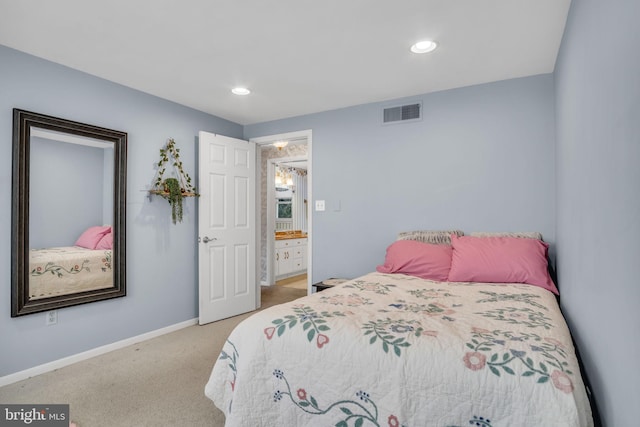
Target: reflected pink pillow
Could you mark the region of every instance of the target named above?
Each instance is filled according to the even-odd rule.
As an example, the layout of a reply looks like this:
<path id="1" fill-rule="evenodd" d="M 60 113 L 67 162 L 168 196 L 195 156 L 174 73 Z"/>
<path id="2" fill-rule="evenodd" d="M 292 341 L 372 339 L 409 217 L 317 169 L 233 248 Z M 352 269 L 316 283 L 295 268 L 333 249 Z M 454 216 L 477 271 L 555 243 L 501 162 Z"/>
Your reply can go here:
<path id="1" fill-rule="evenodd" d="M 111 231 L 111 226 L 94 226 L 89 228 L 84 232 L 81 235 L 75 243 L 75 245 L 89 249 L 96 249 L 97 245 L 103 237 L 103 236 Z"/>
<path id="2" fill-rule="evenodd" d="M 113 245 L 113 233 L 110 231 L 109 233 L 105 234 L 97 244 L 95 248 L 95 249 L 100 250 L 111 250 Z"/>
<path id="3" fill-rule="evenodd" d="M 412 240 L 399 240 L 390 245 L 387 249 L 384 265 L 377 266 L 376 271 L 383 273 L 400 273 L 427 279 L 446 282 L 451 264 L 452 248 L 448 245 L 440 245 L 430 244 Z"/>
<path id="4" fill-rule="evenodd" d="M 559 295 L 558 291 L 549 274 L 547 259 L 548 245 L 540 240 L 527 238 L 505 237 L 479 237 L 465 236 L 459 237 L 452 234 L 451 239 L 453 251 L 451 266 L 448 277 L 448 281 L 455 282 L 516 283 L 524 283 L 541 287 Z"/>

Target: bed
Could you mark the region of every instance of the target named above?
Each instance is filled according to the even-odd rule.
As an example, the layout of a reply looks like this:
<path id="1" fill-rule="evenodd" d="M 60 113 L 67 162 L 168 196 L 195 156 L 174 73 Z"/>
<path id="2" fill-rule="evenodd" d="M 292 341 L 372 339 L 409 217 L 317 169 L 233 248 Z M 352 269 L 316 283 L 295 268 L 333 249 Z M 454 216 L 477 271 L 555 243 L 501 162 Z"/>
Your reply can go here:
<path id="1" fill-rule="evenodd" d="M 77 246 L 57 247 L 30 250 L 29 275 L 29 298 L 33 300 L 69 294 L 112 287 L 113 283 L 113 274 L 111 266 L 112 249 L 99 249 L 95 250 Z"/>
<path id="2" fill-rule="evenodd" d="M 553 291 L 532 284 L 430 279 L 398 270 L 425 270 L 424 266 L 416 268 L 416 262 L 393 265 L 392 246 L 388 248 L 385 264 L 376 271 L 312 295 L 258 312 L 239 324 L 228 338 L 212 370 L 204 392 L 226 416 L 226 426 L 272 425 L 287 426 L 484 426 L 593 426 L 591 410 L 570 334 Z M 454 249 L 445 243 L 438 251 L 452 253 L 446 278 L 465 269 Z M 426 259 L 411 246 L 410 257 Z M 426 262 L 433 264 L 434 253 L 430 253 Z M 474 264 L 473 275 L 480 270 Z"/>

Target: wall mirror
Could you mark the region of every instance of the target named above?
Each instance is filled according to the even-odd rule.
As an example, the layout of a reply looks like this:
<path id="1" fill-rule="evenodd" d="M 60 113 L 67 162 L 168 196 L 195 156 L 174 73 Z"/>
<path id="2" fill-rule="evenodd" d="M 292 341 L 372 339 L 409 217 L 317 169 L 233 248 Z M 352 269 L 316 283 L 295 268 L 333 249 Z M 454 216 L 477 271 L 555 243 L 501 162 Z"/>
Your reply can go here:
<path id="1" fill-rule="evenodd" d="M 127 133 L 22 110 L 13 109 L 12 245 L 12 317 L 113 298 L 126 296 L 126 162 L 127 152 Z"/>

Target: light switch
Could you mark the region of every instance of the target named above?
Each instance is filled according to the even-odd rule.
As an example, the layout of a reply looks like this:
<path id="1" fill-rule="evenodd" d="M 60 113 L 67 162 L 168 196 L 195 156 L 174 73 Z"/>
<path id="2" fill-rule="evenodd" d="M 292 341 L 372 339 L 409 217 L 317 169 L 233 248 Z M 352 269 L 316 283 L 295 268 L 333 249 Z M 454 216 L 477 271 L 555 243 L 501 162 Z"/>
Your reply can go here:
<path id="1" fill-rule="evenodd" d="M 315 210 L 318 211 L 325 211 L 325 201 L 323 200 L 316 200 L 315 205 Z"/>

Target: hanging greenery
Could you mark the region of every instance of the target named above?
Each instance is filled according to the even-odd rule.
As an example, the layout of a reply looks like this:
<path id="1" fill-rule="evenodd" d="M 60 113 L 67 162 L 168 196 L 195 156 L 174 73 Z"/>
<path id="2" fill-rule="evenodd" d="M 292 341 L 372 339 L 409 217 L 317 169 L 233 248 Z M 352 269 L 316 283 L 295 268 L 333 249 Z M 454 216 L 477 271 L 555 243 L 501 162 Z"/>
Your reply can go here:
<path id="1" fill-rule="evenodd" d="M 160 195 L 168 201 L 172 208 L 172 220 L 174 224 L 182 221 L 183 213 L 183 197 L 198 197 L 199 195 L 192 183 L 191 177 L 184 170 L 180 157 L 179 152 L 174 139 L 170 138 L 164 147 L 160 149 L 160 160 L 158 163 L 158 170 L 151 193 Z M 177 172 L 177 177 L 162 178 L 170 161 L 172 161 L 171 165 Z"/>
<path id="2" fill-rule="evenodd" d="M 168 195 L 162 197 L 167 199 L 172 208 L 172 220 L 174 224 L 182 221 L 183 211 L 183 197 L 179 181 L 175 178 L 168 178 L 164 180 L 164 188 Z"/>

